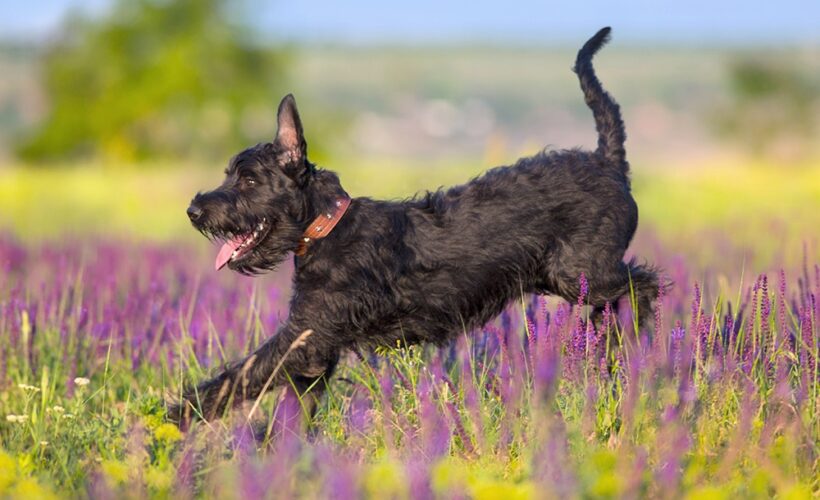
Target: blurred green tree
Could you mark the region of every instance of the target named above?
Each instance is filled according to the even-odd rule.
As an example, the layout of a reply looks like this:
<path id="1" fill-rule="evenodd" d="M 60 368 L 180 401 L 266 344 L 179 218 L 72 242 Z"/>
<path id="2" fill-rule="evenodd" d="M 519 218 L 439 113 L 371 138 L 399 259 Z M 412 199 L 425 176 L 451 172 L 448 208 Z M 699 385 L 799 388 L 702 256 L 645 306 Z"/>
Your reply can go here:
<path id="1" fill-rule="evenodd" d="M 818 115 L 820 111 L 820 83 L 812 78 L 809 72 L 797 65 L 780 59 L 757 58 L 733 62 L 729 69 L 729 84 L 732 101 L 728 106 L 719 110 L 714 121 L 719 135 L 737 141 L 753 154 L 759 156 L 775 155 L 792 159 L 809 156 L 813 149 L 819 124 Z"/>
<path id="2" fill-rule="evenodd" d="M 73 17 L 66 22 L 63 35 L 50 46 L 43 55 L 43 84 L 51 107 L 47 116 L 31 134 L 21 138 L 17 150 L 21 158 L 30 161 L 59 160 L 95 157 L 128 162 L 147 159 L 210 158 L 227 155 L 275 130 L 275 107 L 280 96 L 287 58 L 284 53 L 256 44 L 252 31 L 235 18 L 241 7 L 229 0 L 116 0 L 108 14 L 97 19 Z"/>

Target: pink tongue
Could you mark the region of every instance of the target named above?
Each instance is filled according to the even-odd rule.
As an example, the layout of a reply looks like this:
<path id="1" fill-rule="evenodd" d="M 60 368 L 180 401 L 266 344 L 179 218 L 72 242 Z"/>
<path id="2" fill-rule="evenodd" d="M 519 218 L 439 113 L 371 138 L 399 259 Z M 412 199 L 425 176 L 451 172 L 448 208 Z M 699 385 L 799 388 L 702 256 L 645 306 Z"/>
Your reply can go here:
<path id="1" fill-rule="evenodd" d="M 218 253 L 215 263 L 215 268 L 217 271 L 224 267 L 230 260 L 233 253 L 242 243 L 245 239 L 245 237 L 240 236 L 223 244 Z"/>

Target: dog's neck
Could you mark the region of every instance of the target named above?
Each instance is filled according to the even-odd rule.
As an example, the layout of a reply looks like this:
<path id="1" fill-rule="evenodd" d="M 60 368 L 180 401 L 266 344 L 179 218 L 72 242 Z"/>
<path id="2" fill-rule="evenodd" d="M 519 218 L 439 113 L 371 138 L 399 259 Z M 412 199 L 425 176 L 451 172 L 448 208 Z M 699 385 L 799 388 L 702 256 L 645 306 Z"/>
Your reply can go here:
<path id="1" fill-rule="evenodd" d="M 334 212 L 336 207 L 335 202 L 341 198 L 350 198 L 342 187 L 338 177 L 334 172 L 312 166 L 313 172 L 311 179 L 306 188 L 305 198 L 306 205 L 301 218 L 306 230 L 308 225 L 321 215 Z"/>
<path id="2" fill-rule="evenodd" d="M 351 199 L 342 187 L 338 177 L 334 172 L 322 169 L 310 164 L 312 171 L 310 181 L 305 188 L 305 205 L 301 217 L 303 233 L 299 240 L 299 245 L 295 252 L 297 256 L 304 255 L 309 245 L 316 239 L 326 236 L 344 214 Z"/>

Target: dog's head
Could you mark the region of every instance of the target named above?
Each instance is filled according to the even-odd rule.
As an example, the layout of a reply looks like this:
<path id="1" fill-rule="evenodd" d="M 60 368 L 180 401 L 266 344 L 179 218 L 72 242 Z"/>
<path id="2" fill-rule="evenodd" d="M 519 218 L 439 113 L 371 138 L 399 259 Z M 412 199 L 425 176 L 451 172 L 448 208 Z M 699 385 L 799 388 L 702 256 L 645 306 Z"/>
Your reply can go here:
<path id="1" fill-rule="evenodd" d="M 317 168 L 307 160 L 307 148 L 300 119 L 293 96 L 288 94 L 280 103 L 278 113 L 278 131 L 273 141 L 248 148 L 232 158 L 225 172 L 226 176 L 221 185 L 214 190 L 197 193 L 186 211 L 194 227 L 211 239 L 224 242 L 215 262 L 217 270 L 226 265 L 231 269 L 244 274 L 253 274 L 272 269 L 285 258 L 288 252 L 296 249 L 305 229 L 317 214 L 327 210 L 342 191 L 335 174 Z"/>

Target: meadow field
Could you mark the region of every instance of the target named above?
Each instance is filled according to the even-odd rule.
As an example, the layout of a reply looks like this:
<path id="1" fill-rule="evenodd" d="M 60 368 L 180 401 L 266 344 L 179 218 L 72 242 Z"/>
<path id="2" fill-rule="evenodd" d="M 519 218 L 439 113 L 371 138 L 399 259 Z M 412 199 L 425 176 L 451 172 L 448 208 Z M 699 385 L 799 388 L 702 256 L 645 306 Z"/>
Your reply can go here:
<path id="1" fill-rule="evenodd" d="M 175 397 L 185 382 L 196 381 L 274 334 L 287 315 L 289 268 L 255 280 L 212 270 L 213 247 L 191 229 L 183 213 L 191 194 L 218 181 L 220 169 L 86 166 L 41 170 L 16 166 L 0 170 L 0 460 L 0 498 L 92 497 L 97 498 L 481 498 L 810 498 L 820 496 L 820 301 L 820 167 L 719 162 L 658 168 L 635 164 L 634 189 L 642 220 L 630 253 L 658 264 L 675 284 L 658 302 L 652 324 L 637 331 L 629 306 L 609 315 L 598 328 L 587 320 L 584 291 L 572 305 L 549 297 L 522 296 L 495 321 L 442 349 L 418 347 L 351 354 L 344 360 L 313 422 L 305 423 L 302 404 L 288 391 L 277 391 L 220 421 L 197 424 L 186 434 L 165 421 L 166 401 Z M 488 165 L 390 165 L 374 162 L 334 164 L 351 194 L 402 198 L 422 189 L 463 181 Z"/>

